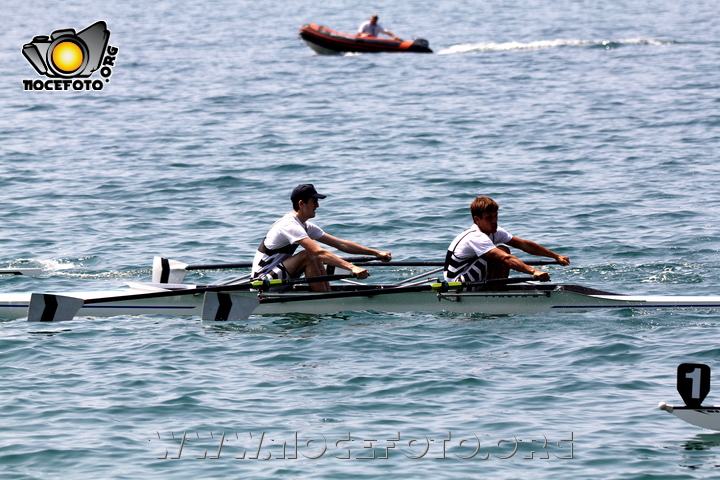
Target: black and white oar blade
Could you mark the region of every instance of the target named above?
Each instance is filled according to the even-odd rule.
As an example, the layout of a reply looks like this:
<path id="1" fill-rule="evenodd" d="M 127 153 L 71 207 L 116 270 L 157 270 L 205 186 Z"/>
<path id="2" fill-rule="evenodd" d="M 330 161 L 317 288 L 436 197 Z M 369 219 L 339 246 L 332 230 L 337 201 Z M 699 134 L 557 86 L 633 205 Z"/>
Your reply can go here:
<path id="1" fill-rule="evenodd" d="M 203 303 L 202 318 L 205 321 L 242 321 L 247 320 L 252 313 L 259 305 L 259 299 L 256 297 L 251 297 L 221 292 L 206 292 Z"/>
<path id="2" fill-rule="evenodd" d="M 0 275 L 15 275 L 34 276 L 39 276 L 42 272 L 42 268 L 0 268 Z"/>
<path id="3" fill-rule="evenodd" d="M 188 265 L 181 262 L 156 256 L 153 261 L 152 283 L 160 283 L 181 284 L 186 276 Z"/>
<path id="4" fill-rule="evenodd" d="M 84 305 L 84 300 L 80 298 L 49 294 L 37 293 L 32 293 L 28 313 L 28 321 L 35 322 L 47 322 L 72 320 L 77 313 Z"/>

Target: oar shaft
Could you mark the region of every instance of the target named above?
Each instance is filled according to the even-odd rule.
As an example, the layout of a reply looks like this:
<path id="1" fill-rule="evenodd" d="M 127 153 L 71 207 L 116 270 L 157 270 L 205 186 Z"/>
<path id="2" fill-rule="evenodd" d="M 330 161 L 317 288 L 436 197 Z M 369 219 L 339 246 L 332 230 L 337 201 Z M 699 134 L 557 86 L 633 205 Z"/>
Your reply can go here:
<path id="1" fill-rule="evenodd" d="M 121 300 L 129 300 L 144 299 L 162 297 L 169 297 L 181 295 L 191 295 L 202 294 L 206 292 L 227 292 L 248 290 L 258 288 L 262 290 L 264 286 L 257 285 L 256 282 L 250 282 L 234 285 L 212 285 L 193 288 L 169 290 L 156 292 L 135 294 L 91 299 L 85 299 L 83 303 L 88 304 L 106 303 Z M 326 282 L 349 278 L 355 278 L 354 274 L 345 274 L 341 275 L 330 275 L 311 277 L 306 277 L 283 280 L 278 286 L 308 283 L 306 284 Z M 276 285 L 270 285 L 271 288 Z"/>
<path id="2" fill-rule="evenodd" d="M 280 296 L 268 298 L 260 298 L 260 304 L 279 303 L 293 302 L 334 298 L 357 297 L 369 297 L 374 296 L 400 293 L 433 291 L 432 285 L 404 286 L 391 286 L 393 285 L 349 291 L 319 293 L 312 293 L 305 295 L 295 295 L 284 297 Z M 450 290 L 457 290 L 466 287 L 500 285 L 504 285 L 532 281 L 536 277 L 512 277 L 514 278 L 493 279 L 482 282 L 463 282 L 461 286 Z"/>
<path id="3" fill-rule="evenodd" d="M 117 295 L 105 297 L 87 299 L 57 294 L 32 294 L 28 312 L 28 321 L 56 321 L 71 320 L 80 310 L 85 305 L 89 305 L 116 302 L 126 302 L 136 300 L 145 300 L 155 298 L 188 295 L 203 295 L 211 293 L 217 296 L 221 294 L 227 296 L 229 292 L 255 289 L 262 290 L 282 285 L 287 285 L 299 283 L 309 283 L 324 282 L 355 277 L 354 273 L 343 275 L 330 275 L 292 279 L 279 282 L 277 285 L 272 281 L 268 282 L 259 281 L 233 285 L 215 285 L 192 288 L 185 288 L 127 295 Z"/>
<path id="4" fill-rule="evenodd" d="M 382 262 L 378 260 L 371 261 L 367 260 L 361 260 L 363 261 L 349 262 L 359 266 L 397 266 L 420 267 L 444 267 L 444 261 L 398 261 Z M 527 265 L 535 266 L 560 264 L 556 261 L 552 260 L 522 260 Z"/>
<path id="5" fill-rule="evenodd" d="M 435 267 L 444 266 L 444 261 L 397 261 L 383 262 L 373 257 L 350 257 L 342 259 L 357 266 L 392 266 L 415 267 Z M 197 265 L 187 265 L 184 270 L 204 270 L 223 269 L 246 268 L 252 267 L 252 262 L 243 262 L 241 263 L 215 264 Z M 558 264 L 558 262 L 553 260 L 523 260 L 525 264 L 533 266 Z"/>
<path id="6" fill-rule="evenodd" d="M 183 268 L 186 270 L 202 270 L 225 269 L 250 268 L 253 266 L 253 262 L 241 262 L 237 263 L 215 264 L 188 265 Z M 372 260 L 376 260 L 375 257 L 368 257 L 353 257 L 343 258 L 343 260 L 354 264 L 358 262 L 371 262 Z"/>
<path id="7" fill-rule="evenodd" d="M 185 270 L 203 270 L 224 269 L 247 268 L 252 267 L 253 263 L 251 262 L 244 262 L 240 263 L 217 264 L 197 265 L 189 265 L 185 267 Z"/>

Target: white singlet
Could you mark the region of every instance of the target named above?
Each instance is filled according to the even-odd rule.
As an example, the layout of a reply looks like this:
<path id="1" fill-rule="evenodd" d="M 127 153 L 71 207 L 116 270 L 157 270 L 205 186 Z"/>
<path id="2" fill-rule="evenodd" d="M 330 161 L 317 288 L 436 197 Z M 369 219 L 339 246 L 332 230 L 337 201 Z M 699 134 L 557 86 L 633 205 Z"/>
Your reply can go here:
<path id="1" fill-rule="evenodd" d="M 293 255 L 298 246 L 297 242 L 305 238 L 316 240 L 322 237 L 325 233 L 321 228 L 310 222 L 301 222 L 294 212 L 290 212 L 277 221 L 269 230 L 254 257 L 252 272 L 253 278 L 261 278 L 270 275 L 276 278 L 290 277 L 282 266 L 282 262 Z"/>

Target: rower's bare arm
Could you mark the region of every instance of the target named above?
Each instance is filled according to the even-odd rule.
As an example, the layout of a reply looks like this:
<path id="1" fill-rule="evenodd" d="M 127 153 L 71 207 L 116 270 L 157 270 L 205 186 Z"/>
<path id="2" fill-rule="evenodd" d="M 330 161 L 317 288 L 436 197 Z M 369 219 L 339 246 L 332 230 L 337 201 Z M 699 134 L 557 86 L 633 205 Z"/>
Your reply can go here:
<path id="1" fill-rule="evenodd" d="M 517 248 L 529 254 L 537 256 L 542 256 L 554 259 L 561 265 L 565 266 L 570 265 L 570 261 L 569 257 L 558 254 L 532 241 L 522 239 L 518 237 L 513 237 L 507 244 L 512 247 Z"/>
<path id="2" fill-rule="evenodd" d="M 526 264 L 515 256 L 504 251 L 498 248 L 495 248 L 484 254 L 489 259 L 505 263 L 510 268 L 519 272 L 529 274 L 541 281 L 550 281 L 550 277 L 548 273 L 543 271 L 538 270 Z"/>
<path id="3" fill-rule="evenodd" d="M 385 262 L 389 262 L 392 258 L 391 252 L 382 251 L 362 246 L 356 243 L 346 240 L 338 238 L 328 234 L 326 234 L 317 240 L 321 242 L 348 254 L 371 255 Z"/>
<path id="4" fill-rule="evenodd" d="M 344 260 L 328 250 L 324 249 L 313 240 L 309 238 L 304 238 L 297 243 L 304 248 L 309 254 L 311 254 L 327 265 L 329 265 L 345 269 L 355 274 L 357 278 L 362 279 L 369 277 L 370 273 L 364 268 L 356 266 Z"/>

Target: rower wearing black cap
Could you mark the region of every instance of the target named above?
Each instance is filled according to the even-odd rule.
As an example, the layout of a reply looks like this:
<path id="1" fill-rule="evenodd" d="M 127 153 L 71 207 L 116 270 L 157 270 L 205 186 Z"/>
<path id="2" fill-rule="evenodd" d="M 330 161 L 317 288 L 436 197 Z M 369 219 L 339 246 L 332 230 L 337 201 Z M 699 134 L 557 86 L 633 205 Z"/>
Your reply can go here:
<path id="1" fill-rule="evenodd" d="M 367 269 L 353 265 L 317 244 L 319 242 L 349 254 L 372 255 L 385 262 L 392 260 L 391 253 L 362 246 L 356 243 L 329 235 L 319 227 L 307 220 L 315 217 L 315 212 L 319 205 L 318 200 L 327 197 L 317 192 L 313 184 L 301 184 L 294 189 L 291 195 L 293 210 L 284 216 L 271 227 L 257 251 L 254 259 L 252 273 L 254 278 L 286 279 L 299 277 L 304 273 L 307 277 L 326 276 L 325 264 L 348 270 L 361 279 L 366 278 L 370 275 Z M 329 283 L 310 283 L 312 289 L 318 291 L 329 291 Z M 298 246 L 303 246 L 303 251 L 295 253 Z"/>

